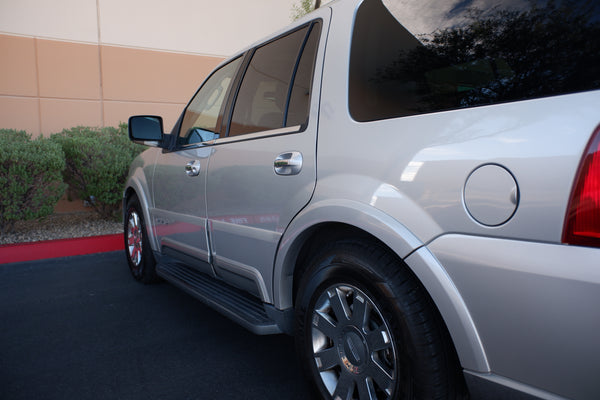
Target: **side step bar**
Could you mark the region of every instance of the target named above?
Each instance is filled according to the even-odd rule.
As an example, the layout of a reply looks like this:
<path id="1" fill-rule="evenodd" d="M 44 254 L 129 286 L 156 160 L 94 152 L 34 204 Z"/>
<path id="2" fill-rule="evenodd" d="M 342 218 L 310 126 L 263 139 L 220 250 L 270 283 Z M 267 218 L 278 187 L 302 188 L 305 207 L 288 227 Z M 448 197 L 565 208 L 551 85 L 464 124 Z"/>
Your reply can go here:
<path id="1" fill-rule="evenodd" d="M 159 263 L 156 268 L 157 274 L 161 277 L 195 297 L 207 305 L 254 333 L 260 335 L 283 333 L 275 320 L 268 315 L 263 304 L 259 299 L 252 296 L 219 280 L 197 271 L 171 259 L 167 261 Z"/>

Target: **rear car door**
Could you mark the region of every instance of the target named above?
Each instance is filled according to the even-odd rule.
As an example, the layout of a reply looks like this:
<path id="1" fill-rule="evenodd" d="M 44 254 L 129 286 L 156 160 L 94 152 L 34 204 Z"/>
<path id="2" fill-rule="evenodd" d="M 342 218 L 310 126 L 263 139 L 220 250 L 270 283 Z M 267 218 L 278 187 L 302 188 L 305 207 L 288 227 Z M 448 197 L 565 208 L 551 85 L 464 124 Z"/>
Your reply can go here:
<path id="1" fill-rule="evenodd" d="M 322 21 L 316 21 L 300 27 L 258 47 L 248 56 L 243 77 L 230 113 L 227 136 L 216 140 L 211 157 L 207 179 L 207 205 L 214 264 L 217 275 L 230 283 L 253 293 L 265 301 L 270 301 L 273 262 L 280 237 L 291 220 L 311 198 L 316 180 L 316 167 L 315 163 L 318 102 L 317 96 L 311 96 L 315 66 L 322 29 Z"/>

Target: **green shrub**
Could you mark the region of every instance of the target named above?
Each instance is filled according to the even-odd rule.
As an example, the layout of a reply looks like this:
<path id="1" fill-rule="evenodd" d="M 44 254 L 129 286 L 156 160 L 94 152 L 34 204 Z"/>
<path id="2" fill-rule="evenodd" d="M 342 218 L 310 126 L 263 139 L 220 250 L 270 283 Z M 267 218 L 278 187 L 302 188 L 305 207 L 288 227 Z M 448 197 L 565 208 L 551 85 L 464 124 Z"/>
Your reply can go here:
<path id="1" fill-rule="evenodd" d="M 55 205 L 63 194 L 66 186 L 62 180 L 62 173 L 65 168 L 65 158 L 60 146 L 48 139 L 42 137 L 32 140 L 30 135 L 23 131 L 8 129 L 0 129 L 0 231 L 3 233 L 12 232 L 15 221 L 42 218 L 52 213 Z"/>
<path id="2" fill-rule="evenodd" d="M 64 173 L 64 179 L 76 196 L 86 201 L 104 218 L 116 218 L 121 204 L 122 192 L 131 162 L 143 149 L 143 147 L 132 143 L 127 137 L 127 124 L 122 124 L 117 128 L 110 127 L 102 128 L 83 127 L 81 126 L 64 130 L 60 133 L 52 135 L 52 140 L 61 145 L 66 157 L 66 169 Z"/>

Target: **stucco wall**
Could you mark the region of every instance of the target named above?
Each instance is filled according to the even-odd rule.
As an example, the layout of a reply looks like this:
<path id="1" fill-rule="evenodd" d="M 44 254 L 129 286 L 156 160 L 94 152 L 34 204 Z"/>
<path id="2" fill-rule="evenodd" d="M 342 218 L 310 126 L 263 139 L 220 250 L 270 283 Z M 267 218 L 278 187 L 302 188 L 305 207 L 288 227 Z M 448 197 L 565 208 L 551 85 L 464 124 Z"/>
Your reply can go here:
<path id="1" fill-rule="evenodd" d="M 166 130 L 170 129 L 189 98 L 209 72 L 225 57 L 289 23 L 293 0 L 222 0 L 216 1 L 196 0 L 57 0 L 50 2 L 43 0 L 0 1 L 0 4 L 0 124 L 0 128 L 24 129 L 31 133 L 47 135 L 75 125 L 115 126 L 133 114 L 155 114 L 164 116 Z"/>

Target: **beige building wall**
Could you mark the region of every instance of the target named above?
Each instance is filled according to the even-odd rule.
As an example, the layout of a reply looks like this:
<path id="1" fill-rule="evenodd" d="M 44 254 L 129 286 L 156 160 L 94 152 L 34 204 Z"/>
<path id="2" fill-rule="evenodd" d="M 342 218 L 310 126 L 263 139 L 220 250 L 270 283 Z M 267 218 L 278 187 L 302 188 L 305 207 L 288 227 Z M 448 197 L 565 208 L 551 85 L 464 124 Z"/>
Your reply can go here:
<path id="1" fill-rule="evenodd" d="M 170 130 L 186 103 L 208 73 L 226 57 L 289 23 L 293 0 L 221 0 L 217 1 L 198 0 L 57 0 L 50 2 L 43 0 L 0 0 L 0 115 L 0 128 L 12 128 L 25 130 L 35 135 L 42 134 L 46 136 L 77 125 L 100 126 L 116 126 L 134 114 L 151 114 L 164 116 L 166 130 Z"/>

